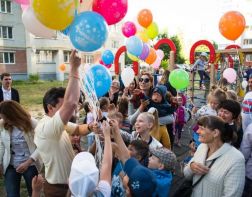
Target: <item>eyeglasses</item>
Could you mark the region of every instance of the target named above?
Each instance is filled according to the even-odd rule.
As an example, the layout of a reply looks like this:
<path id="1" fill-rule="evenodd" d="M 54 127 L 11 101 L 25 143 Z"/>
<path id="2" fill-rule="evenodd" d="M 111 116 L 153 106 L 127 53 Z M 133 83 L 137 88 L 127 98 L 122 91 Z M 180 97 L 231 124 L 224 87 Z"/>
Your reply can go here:
<path id="1" fill-rule="evenodd" d="M 150 80 L 149 78 L 140 78 L 139 81 L 140 82 L 148 83 Z"/>

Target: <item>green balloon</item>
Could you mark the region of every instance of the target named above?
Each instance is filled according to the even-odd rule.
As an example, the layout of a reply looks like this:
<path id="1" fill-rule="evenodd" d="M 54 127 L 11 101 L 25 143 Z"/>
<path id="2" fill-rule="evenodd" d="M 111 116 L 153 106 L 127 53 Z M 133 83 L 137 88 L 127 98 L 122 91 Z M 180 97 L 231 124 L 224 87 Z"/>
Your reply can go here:
<path id="1" fill-rule="evenodd" d="M 172 71 L 169 76 L 169 81 L 172 86 L 173 87 L 178 90 L 181 90 L 186 88 L 189 84 L 189 75 L 185 70 L 181 69 L 176 69 Z"/>

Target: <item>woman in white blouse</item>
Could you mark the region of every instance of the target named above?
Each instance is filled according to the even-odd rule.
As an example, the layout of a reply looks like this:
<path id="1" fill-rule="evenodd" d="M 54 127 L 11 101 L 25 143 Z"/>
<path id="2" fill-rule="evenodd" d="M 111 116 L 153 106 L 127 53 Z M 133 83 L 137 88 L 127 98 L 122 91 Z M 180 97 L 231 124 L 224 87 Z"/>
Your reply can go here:
<path id="1" fill-rule="evenodd" d="M 242 154 L 235 148 L 229 143 L 232 142 L 234 136 L 234 132 L 228 123 L 226 123 L 220 118 L 216 116 L 202 116 L 198 121 L 199 129 L 197 132 L 199 135 L 199 140 L 201 143 L 194 155 L 194 156 L 185 168 L 184 170 L 184 174 L 187 179 L 193 179 L 194 184 L 202 175 L 206 175 L 202 179 L 193 189 L 192 197 L 240 197 L 242 193 L 244 187 L 245 175 L 245 160 Z M 211 167 L 212 168 L 207 167 L 213 162 L 214 159 L 215 161 Z"/>
<path id="2" fill-rule="evenodd" d="M 7 196 L 20 196 L 20 185 L 21 177 L 23 176 L 26 183 L 27 189 L 30 197 L 32 194 L 32 178 L 41 170 L 42 164 L 40 161 L 40 157 L 36 149 L 36 147 L 33 141 L 34 139 L 34 129 L 37 123 L 37 121 L 30 116 L 22 107 L 20 104 L 14 101 L 4 101 L 0 103 L 0 117 L 2 118 L 0 121 L 0 170 L 4 175 L 4 179 Z"/>

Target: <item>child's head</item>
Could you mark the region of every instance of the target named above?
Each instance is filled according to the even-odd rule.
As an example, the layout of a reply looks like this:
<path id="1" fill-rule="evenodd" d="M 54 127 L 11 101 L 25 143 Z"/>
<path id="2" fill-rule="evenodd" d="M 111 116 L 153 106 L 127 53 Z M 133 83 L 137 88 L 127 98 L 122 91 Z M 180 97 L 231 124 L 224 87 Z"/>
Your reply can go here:
<path id="1" fill-rule="evenodd" d="M 123 115 L 119 112 L 115 111 L 112 111 L 108 113 L 107 118 L 116 120 L 118 122 L 119 126 L 120 127 L 121 127 L 123 119 Z"/>
<path id="2" fill-rule="evenodd" d="M 128 107 L 129 103 L 127 98 L 121 97 L 118 102 L 117 108 L 118 106 L 118 111 L 121 112 L 124 117 L 127 117 L 128 115 Z"/>
<path id="3" fill-rule="evenodd" d="M 232 99 L 230 100 L 238 101 L 238 97 L 236 92 L 233 90 L 227 90 L 226 95 L 227 93 L 227 99 Z"/>
<path id="4" fill-rule="evenodd" d="M 163 102 L 166 98 L 167 90 L 166 86 L 162 85 L 157 85 L 154 89 L 153 87 L 152 93 L 151 100 L 155 102 L 155 103 L 159 103 Z"/>
<path id="5" fill-rule="evenodd" d="M 150 149 L 150 151 L 152 155 L 149 159 L 148 168 L 152 169 L 165 170 L 172 171 L 175 169 L 176 159 L 176 155 L 170 150 L 166 148 L 162 147 L 163 148 Z"/>
<path id="6" fill-rule="evenodd" d="M 227 98 L 226 92 L 220 88 L 218 88 L 209 93 L 208 97 L 207 98 L 208 103 L 211 107 L 212 109 L 217 110 L 219 107 L 220 103 L 226 100 Z"/>
<path id="7" fill-rule="evenodd" d="M 148 164 L 149 148 L 148 144 L 146 144 L 148 143 L 142 140 L 134 140 L 129 144 L 128 148 L 130 153 L 130 156 L 136 158 L 139 162 L 140 163 L 145 166 L 149 165 Z"/>
<path id="8" fill-rule="evenodd" d="M 153 115 L 153 114 L 146 112 L 144 112 L 140 114 L 137 118 L 135 125 L 136 132 L 140 134 L 145 133 L 149 133 L 153 128 L 155 123 L 155 119 Z"/>
<path id="9" fill-rule="evenodd" d="M 108 108 L 110 103 L 108 98 L 106 97 L 102 97 L 99 99 L 99 103 L 101 111 L 106 112 L 108 111 Z"/>
<path id="10" fill-rule="evenodd" d="M 177 96 L 176 99 L 177 97 L 177 102 L 178 106 L 182 106 L 183 102 L 183 100 L 181 96 Z"/>

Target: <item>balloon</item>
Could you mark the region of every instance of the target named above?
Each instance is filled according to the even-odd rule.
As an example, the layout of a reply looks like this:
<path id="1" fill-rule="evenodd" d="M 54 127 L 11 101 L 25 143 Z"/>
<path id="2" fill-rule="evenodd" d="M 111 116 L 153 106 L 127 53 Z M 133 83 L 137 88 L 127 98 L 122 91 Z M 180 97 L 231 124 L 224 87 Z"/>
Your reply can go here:
<path id="1" fill-rule="evenodd" d="M 13 0 L 17 3 L 23 5 L 29 5 L 30 4 L 30 0 Z"/>
<path id="2" fill-rule="evenodd" d="M 68 26 L 68 27 L 61 31 L 60 32 L 67 36 L 69 36 L 71 25 Z"/>
<path id="3" fill-rule="evenodd" d="M 90 52 L 99 49 L 105 42 L 108 36 L 108 27 L 106 22 L 103 17 L 99 14 L 95 12 L 90 11 L 86 11 L 77 15 L 72 25 L 71 26 L 70 35 L 70 39 L 74 47 L 82 51 Z"/>
<path id="4" fill-rule="evenodd" d="M 219 22 L 219 30 L 222 35 L 226 38 L 233 41 L 237 39 L 243 32 L 245 28 L 246 24 L 245 18 L 244 17 L 240 12 L 234 11 L 229 11 L 222 16 Z"/>
<path id="5" fill-rule="evenodd" d="M 131 82 L 133 82 L 135 74 L 132 68 L 130 67 L 126 67 L 128 68 L 123 69 L 121 73 L 121 78 L 123 83 L 125 87 L 128 87 L 129 86 Z"/>
<path id="6" fill-rule="evenodd" d="M 138 14 L 138 18 L 137 16 L 138 22 L 141 26 L 142 26 L 146 28 L 152 23 L 153 17 L 151 11 L 147 9 L 145 9 L 141 10 Z"/>
<path id="7" fill-rule="evenodd" d="M 103 62 L 104 62 L 105 65 L 108 65 L 113 63 L 114 57 L 113 53 L 109 50 L 105 50 L 102 54 L 102 58 L 101 56 Z"/>
<path id="8" fill-rule="evenodd" d="M 181 69 L 176 69 L 172 71 L 169 76 L 169 81 L 172 86 L 173 87 L 178 90 L 181 90 L 185 88 L 189 85 L 189 75 L 185 70 Z"/>
<path id="9" fill-rule="evenodd" d="M 64 29 L 71 24 L 74 18 L 75 9 L 75 5 L 74 0 L 59 0 L 61 1 L 55 0 L 33 0 L 32 6 L 35 14 L 38 20 L 47 27 L 53 29 L 58 30 L 62 30 Z"/>
<path id="10" fill-rule="evenodd" d="M 154 39 L 158 34 L 158 27 L 156 23 L 154 22 L 149 26 L 148 26 L 147 30 L 147 34 L 150 39 Z"/>
<path id="11" fill-rule="evenodd" d="M 223 73 L 223 77 L 226 78 L 229 83 L 231 83 L 235 82 L 237 76 L 236 71 L 232 68 L 228 68 L 226 69 L 225 69 Z"/>
<path id="12" fill-rule="evenodd" d="M 128 37 L 132 36 L 136 34 L 136 27 L 134 23 L 132 22 L 128 22 L 130 21 L 126 22 L 125 22 L 122 27 L 122 32 L 124 36 Z"/>
<path id="13" fill-rule="evenodd" d="M 145 29 L 141 29 L 143 30 L 139 30 L 136 34 L 136 36 L 140 38 L 143 42 L 148 42 L 149 40 L 149 38 L 147 34 L 147 30 Z"/>
<path id="14" fill-rule="evenodd" d="M 149 64 L 153 64 L 155 61 L 157 57 L 155 50 L 156 49 L 150 48 L 150 51 L 148 56 L 145 60 L 146 63 Z"/>
<path id="15" fill-rule="evenodd" d="M 26 29 L 27 30 L 34 35 L 39 37 L 48 38 L 55 38 L 56 36 L 56 31 L 48 28 L 46 27 L 42 24 L 40 22 L 36 17 L 31 7 L 29 7 L 29 8 L 23 11 L 22 16 L 22 20 L 24 25 Z"/>
<path id="16" fill-rule="evenodd" d="M 64 72 L 65 72 L 66 68 L 66 65 L 65 64 L 61 64 L 59 67 L 59 71 Z"/>
<path id="17" fill-rule="evenodd" d="M 99 13 L 100 14 L 104 17 L 108 24 L 109 25 L 115 24 L 122 20 L 126 14 L 127 13 L 128 5 L 128 0 L 94 0 L 92 10 Z"/>
<path id="18" fill-rule="evenodd" d="M 142 52 L 139 57 L 141 60 L 144 60 L 148 57 L 149 53 L 150 50 L 148 45 L 145 43 L 143 44 L 143 48 Z"/>
<path id="19" fill-rule="evenodd" d="M 141 40 L 139 38 L 135 36 L 132 36 L 126 40 L 126 45 L 127 51 L 131 54 L 135 56 L 139 56 L 141 53 L 143 48 L 143 44 Z"/>
<path id="20" fill-rule="evenodd" d="M 157 70 L 159 67 L 161 63 L 161 58 L 157 56 L 155 61 L 151 64 L 152 67 Z"/>
<path id="21" fill-rule="evenodd" d="M 164 57 L 164 53 L 161 49 L 157 49 L 159 50 L 156 50 L 156 53 L 158 57 L 162 60 Z"/>
<path id="22" fill-rule="evenodd" d="M 29 4 L 25 5 L 27 4 L 21 4 L 21 7 L 22 11 L 28 10 L 27 9 L 31 6 Z"/>
<path id="23" fill-rule="evenodd" d="M 243 89 L 246 89 L 248 85 L 248 83 L 245 79 L 244 82 L 243 80 L 241 85 Z"/>
<path id="24" fill-rule="evenodd" d="M 99 60 L 99 63 L 109 69 L 110 67 L 111 69 L 112 64 L 106 64 L 101 60 Z"/>
<path id="25" fill-rule="evenodd" d="M 93 84 L 97 97 L 100 97 L 106 94 L 109 90 L 112 83 L 112 78 L 109 70 L 107 69 L 103 66 L 99 64 L 95 65 L 94 65 L 89 68 L 86 74 L 89 79 L 89 81 L 93 81 L 94 84 Z M 84 83 L 85 85 L 85 82 Z"/>
<path id="26" fill-rule="evenodd" d="M 127 51 L 127 55 L 129 58 L 130 59 L 133 61 L 138 61 L 138 57 L 137 57 L 133 55 L 128 52 Z"/>

